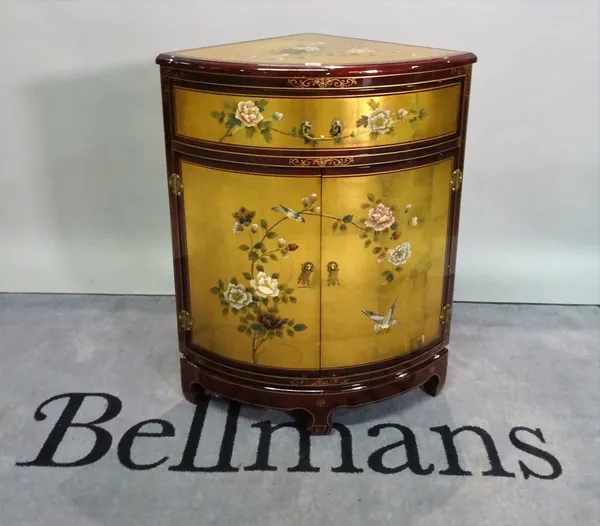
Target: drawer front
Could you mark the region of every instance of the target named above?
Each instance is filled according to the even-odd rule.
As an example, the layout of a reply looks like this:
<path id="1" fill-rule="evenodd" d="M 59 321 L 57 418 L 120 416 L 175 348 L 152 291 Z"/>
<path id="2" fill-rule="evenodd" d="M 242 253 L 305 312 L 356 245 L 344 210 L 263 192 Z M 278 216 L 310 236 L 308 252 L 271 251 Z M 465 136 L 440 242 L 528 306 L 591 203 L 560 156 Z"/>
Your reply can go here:
<path id="1" fill-rule="evenodd" d="M 382 147 L 441 139 L 458 134 L 461 93 L 461 85 L 459 81 L 439 87 L 373 96 L 341 96 L 319 97 L 312 96 L 280 97 L 206 92 L 179 86 L 174 86 L 174 99 L 175 135 L 182 138 L 257 148 L 292 149 L 348 149 Z"/>

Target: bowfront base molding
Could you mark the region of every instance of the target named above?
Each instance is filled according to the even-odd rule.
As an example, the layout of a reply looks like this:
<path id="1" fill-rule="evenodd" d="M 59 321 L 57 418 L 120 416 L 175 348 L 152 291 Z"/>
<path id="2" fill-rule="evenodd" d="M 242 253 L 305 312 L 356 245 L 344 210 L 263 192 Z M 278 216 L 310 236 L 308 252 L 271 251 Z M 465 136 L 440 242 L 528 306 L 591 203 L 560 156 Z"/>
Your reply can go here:
<path id="1" fill-rule="evenodd" d="M 354 407 L 366 405 L 394 397 L 418 387 L 431 396 L 437 396 L 441 391 L 445 382 L 448 358 L 448 350 L 444 348 L 422 361 L 387 371 L 386 375 L 363 384 L 359 382 L 322 388 L 283 387 L 279 385 L 259 384 L 221 371 L 217 373 L 201 364 L 193 363 L 192 359 L 185 356 L 180 357 L 182 390 L 186 399 L 195 404 L 201 395 L 206 393 L 217 395 L 240 402 L 271 409 L 304 413 L 310 432 L 315 435 L 329 434 L 333 421 L 333 412 L 339 407 Z"/>

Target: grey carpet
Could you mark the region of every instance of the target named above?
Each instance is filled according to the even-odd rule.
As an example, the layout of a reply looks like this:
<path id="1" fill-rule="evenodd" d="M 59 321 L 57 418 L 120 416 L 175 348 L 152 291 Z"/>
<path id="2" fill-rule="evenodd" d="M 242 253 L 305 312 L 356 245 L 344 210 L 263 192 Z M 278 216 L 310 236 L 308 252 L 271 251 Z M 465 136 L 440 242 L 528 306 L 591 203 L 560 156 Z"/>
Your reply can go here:
<path id="1" fill-rule="evenodd" d="M 414 525 L 476 526 L 600 524 L 600 469 L 599 378 L 600 308 L 455 304 L 448 380 L 442 394 L 434 400 L 418 390 L 399 398 L 352 411 L 338 411 L 337 420 L 351 432 L 352 450 L 346 445 L 343 463 L 338 430 L 325 437 L 312 437 L 299 466 L 299 433 L 294 427 L 275 430 L 269 452 L 262 444 L 262 470 L 256 470 L 261 427 L 291 421 L 285 414 L 243 406 L 235 429 L 235 407 L 220 399 L 210 401 L 194 463 L 205 471 L 169 470 L 181 463 L 195 409 L 180 394 L 172 297 L 0 295 L 0 525 L 29 525 L 163 525 L 184 524 L 241 526 Z M 41 409 L 46 419 L 33 419 L 39 404 L 64 393 L 108 393 L 123 402 L 119 415 L 100 425 L 112 435 L 112 448 L 95 463 L 78 467 L 17 466 L 34 460 L 65 409 L 77 399 L 58 398 Z M 90 429 L 68 428 L 52 461 L 70 463 L 87 456 L 96 441 Z M 479 429 L 490 436 L 499 456 L 493 469 L 482 440 L 474 431 L 465 430 L 455 437 L 457 452 L 453 460 L 452 444 L 444 448 L 442 434 L 465 426 Z M 173 431 L 174 436 L 136 438 L 130 452 L 121 437 L 133 425 L 149 418 L 167 421 L 146 426 L 143 431 Z M 106 400 L 87 396 L 73 420 L 87 423 L 105 412 Z M 205 469 L 216 465 L 220 449 L 227 465 L 228 448 L 233 448 L 229 471 Z M 168 457 L 154 469 L 134 470 L 122 465 L 129 459 L 137 464 L 158 462 Z M 415 436 L 421 467 L 430 474 L 417 474 L 410 434 Z M 402 440 L 407 432 L 406 443 L 378 456 L 378 449 Z M 226 441 L 222 444 L 227 412 L 231 413 Z M 407 449 L 411 449 L 411 466 L 400 470 L 407 460 Z M 271 470 L 266 472 L 266 451 Z"/>

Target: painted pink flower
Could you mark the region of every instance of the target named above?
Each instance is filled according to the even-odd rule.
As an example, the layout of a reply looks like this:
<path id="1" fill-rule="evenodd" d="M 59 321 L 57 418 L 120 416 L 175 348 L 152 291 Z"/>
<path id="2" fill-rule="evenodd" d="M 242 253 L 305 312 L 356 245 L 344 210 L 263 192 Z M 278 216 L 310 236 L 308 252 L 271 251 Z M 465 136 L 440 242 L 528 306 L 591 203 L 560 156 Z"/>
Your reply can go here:
<path id="1" fill-rule="evenodd" d="M 368 217 L 365 222 L 366 227 L 370 228 L 376 231 L 382 231 L 391 226 L 395 222 L 395 218 L 390 208 L 381 203 L 379 203 L 375 208 L 371 208 L 368 213 Z"/>

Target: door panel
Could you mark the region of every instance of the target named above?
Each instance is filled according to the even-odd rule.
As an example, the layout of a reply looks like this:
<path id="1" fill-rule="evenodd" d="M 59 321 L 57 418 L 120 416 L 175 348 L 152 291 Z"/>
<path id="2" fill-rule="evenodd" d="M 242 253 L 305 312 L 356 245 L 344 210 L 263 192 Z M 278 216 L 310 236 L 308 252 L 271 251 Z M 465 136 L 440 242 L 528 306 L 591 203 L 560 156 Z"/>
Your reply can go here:
<path id="1" fill-rule="evenodd" d="M 454 163 L 453 158 L 414 169 L 362 176 L 323 177 L 322 279 L 322 368 L 350 367 L 386 360 L 411 352 L 441 338 L 440 313 L 442 307 L 451 192 L 450 182 Z M 386 315 L 395 301 L 394 324 L 387 328 L 386 320 L 370 319 L 377 314 Z M 337 277 L 333 275 L 331 262 L 338 264 Z M 371 311 L 370 316 L 362 311 Z"/>
<path id="2" fill-rule="evenodd" d="M 319 317 L 320 288 L 318 272 L 312 272 L 310 285 L 301 286 L 296 283 L 301 265 L 310 261 L 316 269 L 320 267 L 320 216 L 312 210 L 319 202 L 311 200 L 307 209 L 302 204 L 302 199 L 313 194 L 320 195 L 320 176 L 300 177 L 240 173 L 181 161 L 184 206 L 182 232 L 187 262 L 189 286 L 187 303 L 193 320 L 191 343 L 227 358 L 258 365 L 292 369 L 319 369 L 320 322 Z M 282 205 L 300 212 L 304 223 L 296 220 L 273 208 Z"/>

